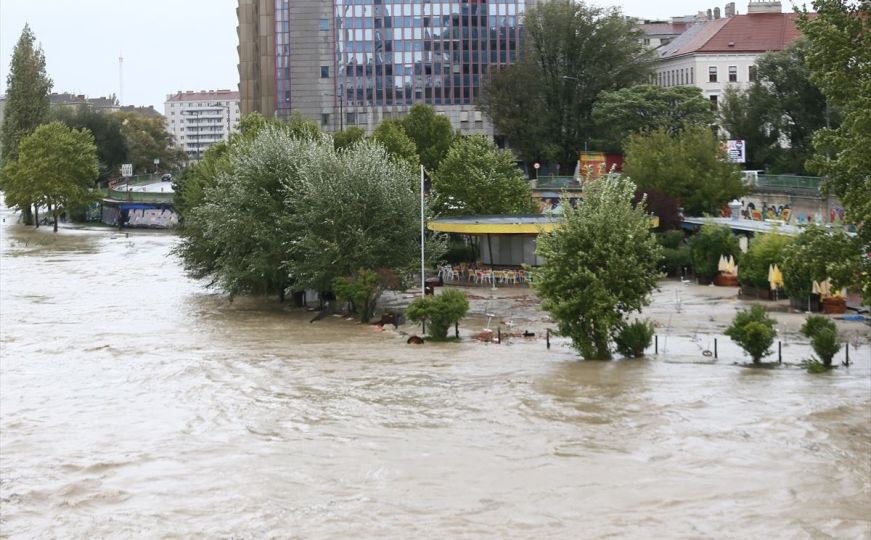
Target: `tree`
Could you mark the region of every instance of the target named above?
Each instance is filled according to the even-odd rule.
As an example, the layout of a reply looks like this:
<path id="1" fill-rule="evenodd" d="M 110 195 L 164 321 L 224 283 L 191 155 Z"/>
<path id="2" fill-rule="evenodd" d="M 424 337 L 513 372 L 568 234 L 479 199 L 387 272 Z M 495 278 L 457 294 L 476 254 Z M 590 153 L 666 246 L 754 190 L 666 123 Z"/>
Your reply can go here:
<path id="1" fill-rule="evenodd" d="M 6 162 L 18 159 L 20 141 L 25 137 L 35 131 L 38 126 L 46 122 L 49 112 L 49 100 L 48 95 L 52 87 L 52 82 L 46 73 L 44 54 L 41 47 L 34 49 L 35 36 L 29 26 L 26 24 L 14 48 L 6 83 L 6 101 L 0 131 L 0 169 Z M 24 200 L 20 207 L 26 224 L 30 224 L 32 220 L 30 201 Z M 0 187 L 4 187 L 5 179 L 0 177 Z"/>
<path id="2" fill-rule="evenodd" d="M 288 245 L 286 263 L 296 289 L 310 288 L 321 291 L 331 290 L 335 279 L 347 277 L 357 280 L 360 269 L 387 270 L 400 275 L 419 265 L 420 233 L 419 184 L 414 174 L 403 164 L 391 159 L 382 146 L 370 141 L 364 141 L 340 153 L 326 150 L 311 142 L 299 162 L 299 171 L 292 190 L 286 197 L 288 208 L 285 215 L 292 232 L 286 241 Z M 436 257 L 440 250 L 432 243 L 426 253 Z"/>
<path id="3" fill-rule="evenodd" d="M 333 134 L 334 145 L 337 150 L 348 147 L 365 138 L 365 130 L 357 126 L 351 126 L 342 131 L 337 132 Z"/>
<path id="4" fill-rule="evenodd" d="M 791 238 L 777 233 L 757 235 L 751 242 L 748 251 L 741 258 L 741 263 L 738 270 L 738 279 L 742 285 L 749 285 L 758 289 L 767 289 L 771 286 L 768 278 L 769 268 L 773 265 L 783 266 L 783 261 L 791 242 Z"/>
<path id="5" fill-rule="evenodd" d="M 775 334 L 774 328 L 776 321 L 768 317 L 763 306 L 753 305 L 750 309 L 739 311 L 734 318 L 732 324 L 723 332 L 746 351 L 751 357 L 754 364 L 758 364 L 762 358 L 771 352 L 770 348 L 773 342 Z"/>
<path id="6" fill-rule="evenodd" d="M 812 225 L 806 228 L 790 245 L 783 258 L 784 290 L 790 298 L 805 300 L 812 292 L 812 281 L 821 282 L 830 278 L 835 289 L 857 285 L 860 280 L 861 260 L 863 256 L 860 241 L 847 235 L 843 230 L 829 231 L 822 227 Z"/>
<path id="7" fill-rule="evenodd" d="M 717 214 L 722 206 L 731 200 L 744 194 L 746 189 L 741 180 L 738 166 L 725 160 L 725 153 L 717 139 L 707 127 L 689 127 L 674 136 L 662 127 L 648 133 L 632 135 L 626 140 L 623 172 L 635 181 L 642 190 L 655 189 L 666 195 L 679 199 L 687 215 L 694 216 Z"/>
<path id="8" fill-rule="evenodd" d="M 71 130 L 58 121 L 41 126 L 21 141 L 18 148 L 18 160 L 6 162 L 5 170 L 7 202 L 20 208 L 31 203 L 47 207 L 54 220 L 54 232 L 58 231 L 58 215 L 95 200 L 92 190 L 98 175 L 97 157 L 93 137 L 88 131 Z"/>
<path id="9" fill-rule="evenodd" d="M 660 231 L 667 231 L 679 228 L 683 220 L 680 214 L 680 205 L 678 200 L 674 197 L 668 196 L 652 188 L 648 188 L 643 190 L 638 189 L 633 200 L 634 204 L 644 200 L 647 211 L 657 217 L 660 225 L 656 228 Z"/>
<path id="10" fill-rule="evenodd" d="M 407 136 L 415 143 L 417 153 L 420 157 L 420 161 L 428 172 L 435 171 L 448 151 L 454 139 L 454 134 L 450 121 L 446 116 L 436 114 L 432 107 L 422 104 L 415 104 L 401 121 L 401 125 Z"/>
<path id="11" fill-rule="evenodd" d="M 407 318 L 415 322 L 430 322 L 429 333 L 435 339 L 446 339 L 450 326 L 458 322 L 467 312 L 469 308 L 469 303 L 464 293 L 455 289 L 447 289 L 438 295 L 426 296 L 415 298 L 409 305 L 406 311 Z"/>
<path id="12" fill-rule="evenodd" d="M 690 239 L 689 244 L 694 273 L 698 276 L 711 281 L 719 272 L 718 263 L 721 256 L 737 258 L 741 255 L 738 242 L 728 226 L 711 223 L 707 223 L 702 226 L 701 230 Z"/>
<path id="13" fill-rule="evenodd" d="M 642 133 L 663 127 L 670 135 L 678 134 L 686 125 L 708 127 L 715 121 L 709 102 L 698 87 L 686 86 L 666 87 L 644 84 L 616 90 L 602 92 L 593 107 L 592 115 L 601 138 L 599 147 L 606 150 L 621 151 L 623 139 L 632 133 Z"/>
<path id="14" fill-rule="evenodd" d="M 504 69 L 491 71 L 483 86 L 479 106 L 492 121 L 497 132 L 507 137 L 511 145 L 528 161 L 543 158 L 565 164 L 575 164 L 579 152 L 597 135 L 592 116 L 593 106 L 603 91 L 615 90 L 646 81 L 649 77 L 651 54 L 642 44 L 640 31 L 633 21 L 623 17 L 618 9 L 593 7 L 587 4 L 558 0 L 539 4 L 528 10 L 524 18 L 525 40 L 520 62 Z"/>
<path id="15" fill-rule="evenodd" d="M 165 119 L 149 117 L 134 112 L 122 111 L 114 113 L 121 125 L 121 132 L 127 148 L 127 162 L 132 164 L 135 173 L 142 174 L 154 171 L 156 167 L 153 160 L 158 159 L 160 168 L 164 170 L 172 170 L 179 167 L 186 158 L 183 151 L 175 145 L 172 135 L 166 130 Z"/>
<path id="16" fill-rule="evenodd" d="M 547 262 L 536 271 L 535 288 L 542 300 L 542 306 L 558 322 L 560 334 L 571 338 L 573 347 L 586 359 L 609 359 L 611 355 L 610 341 L 621 327 L 627 314 L 639 310 L 649 302 L 649 294 L 656 286 L 661 249 L 649 229 L 649 222 L 642 204 L 633 205 L 631 201 L 635 190 L 634 184 L 628 179 L 607 176 L 592 182 L 585 189 L 585 195 L 576 209 L 564 203 L 565 212 L 562 222 L 553 232 L 538 236 L 538 255 Z"/>
<path id="17" fill-rule="evenodd" d="M 797 24 L 810 43 L 807 59 L 812 79 L 832 103 L 843 110 L 842 124 L 836 129 L 820 129 L 814 136 L 815 156 L 809 166 L 828 177 L 826 186 L 833 191 L 845 207 L 848 221 L 855 224 L 864 247 L 871 244 L 871 154 L 868 150 L 871 146 L 871 14 L 867 3 L 847 0 L 814 0 L 813 5 L 816 16 L 803 10 Z M 866 257 L 861 264 L 861 288 L 866 302 L 871 302 L 871 259 Z"/>
<path id="18" fill-rule="evenodd" d="M 807 318 L 800 331 L 804 335 L 810 339 L 812 347 L 821 360 L 824 367 L 829 368 L 831 367 L 833 357 L 840 351 L 841 345 L 839 341 L 837 329 L 835 323 L 827 317 L 819 315 L 812 315 Z"/>
<path id="19" fill-rule="evenodd" d="M 615 339 L 615 344 L 618 352 L 626 358 L 639 358 L 643 356 L 646 348 L 650 346 L 655 332 L 653 324 L 648 320 L 637 320 L 623 326 L 618 333 Z"/>
<path id="20" fill-rule="evenodd" d="M 433 176 L 433 191 L 437 200 L 435 204 L 437 212 L 442 215 L 485 214 L 521 214 L 538 212 L 538 207 L 532 196 L 531 188 L 516 165 L 513 155 L 508 151 L 498 149 L 489 138 L 483 135 L 458 137 Z"/>
<path id="21" fill-rule="evenodd" d="M 745 91 L 731 85 L 726 88 L 719 108 L 721 127 L 728 132 L 731 138 L 745 141 L 746 157 L 746 169 L 769 170 L 778 159 L 781 151 L 779 140 L 780 134 L 774 127 L 780 120 L 776 111 L 778 107 L 773 98 L 762 85 L 755 84 Z"/>
<path id="22" fill-rule="evenodd" d="M 420 163 L 420 159 L 417 153 L 417 148 L 414 141 L 406 134 L 399 121 L 387 119 L 383 121 L 373 132 L 370 138 L 382 145 L 393 158 L 408 163 L 411 168 L 417 170 Z"/>
<path id="23" fill-rule="evenodd" d="M 721 112 L 724 128 L 729 131 L 731 137 L 745 140 L 751 167 L 766 169 L 776 173 L 780 172 L 806 174 L 805 162 L 812 154 L 811 138 L 815 131 L 828 125 L 837 125 L 839 117 L 836 108 L 830 107 L 820 90 L 811 80 L 806 58 L 809 46 L 806 40 L 800 38 L 784 50 L 766 53 L 757 59 L 757 81 L 745 92 L 731 87 L 725 96 Z"/>
<path id="24" fill-rule="evenodd" d="M 56 107 L 51 113 L 52 118 L 63 123 L 73 129 L 87 129 L 93 134 L 98 157 L 101 182 L 119 174 L 121 165 L 127 161 L 127 150 L 126 141 L 121 132 L 121 122 L 117 116 L 97 110 L 85 103 L 76 107 Z"/>

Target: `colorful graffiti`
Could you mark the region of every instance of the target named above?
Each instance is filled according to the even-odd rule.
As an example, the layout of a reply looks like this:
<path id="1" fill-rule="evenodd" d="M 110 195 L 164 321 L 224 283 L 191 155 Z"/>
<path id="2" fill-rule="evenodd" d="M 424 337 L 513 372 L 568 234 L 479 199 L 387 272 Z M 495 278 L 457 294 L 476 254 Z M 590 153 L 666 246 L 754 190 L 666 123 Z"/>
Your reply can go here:
<path id="1" fill-rule="evenodd" d="M 845 212 L 843 208 L 838 206 L 830 208 L 828 213 L 795 210 L 788 204 L 777 205 L 769 204 L 764 201 L 758 204 L 752 201 L 742 203 L 740 213 L 742 218 L 757 221 L 778 220 L 788 224 L 796 224 L 801 225 L 814 223 L 819 224 L 845 224 Z M 720 212 L 720 217 L 731 217 L 731 210 L 725 205 Z"/>

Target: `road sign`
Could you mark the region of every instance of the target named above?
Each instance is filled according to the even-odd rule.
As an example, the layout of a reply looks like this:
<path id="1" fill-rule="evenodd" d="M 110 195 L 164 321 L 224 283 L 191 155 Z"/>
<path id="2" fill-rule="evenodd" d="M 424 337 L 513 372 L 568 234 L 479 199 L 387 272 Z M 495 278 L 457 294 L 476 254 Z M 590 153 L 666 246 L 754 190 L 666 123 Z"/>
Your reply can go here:
<path id="1" fill-rule="evenodd" d="M 129 177 L 133 175 L 133 168 L 132 164 L 122 164 L 121 169 L 121 173 L 123 177 Z"/>
<path id="2" fill-rule="evenodd" d="M 540 167 L 540 164 L 537 162 L 536 161 L 533 165 L 533 166 L 537 171 Z"/>

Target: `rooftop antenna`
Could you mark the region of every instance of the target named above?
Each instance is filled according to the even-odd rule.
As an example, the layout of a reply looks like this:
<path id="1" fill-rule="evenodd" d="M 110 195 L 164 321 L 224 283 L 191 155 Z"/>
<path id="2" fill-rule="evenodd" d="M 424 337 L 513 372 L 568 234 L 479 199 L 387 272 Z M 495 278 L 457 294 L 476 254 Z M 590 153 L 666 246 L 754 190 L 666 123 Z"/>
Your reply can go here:
<path id="1" fill-rule="evenodd" d="M 118 59 L 119 65 L 119 106 L 123 105 L 123 55 L 121 54 Z"/>

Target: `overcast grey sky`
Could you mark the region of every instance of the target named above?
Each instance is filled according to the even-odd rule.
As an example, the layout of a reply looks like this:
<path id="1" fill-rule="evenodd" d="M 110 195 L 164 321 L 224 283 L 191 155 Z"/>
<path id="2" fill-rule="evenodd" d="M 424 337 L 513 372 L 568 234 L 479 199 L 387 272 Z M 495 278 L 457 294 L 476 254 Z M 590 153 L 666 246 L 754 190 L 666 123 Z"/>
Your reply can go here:
<path id="1" fill-rule="evenodd" d="M 48 74 L 54 80 L 54 92 L 71 92 L 96 97 L 122 93 L 119 89 L 119 56 L 123 56 L 123 104 L 153 106 L 162 112 L 166 95 L 181 90 L 238 89 L 235 0 L 0 0 L 0 93 L 4 93 L 12 50 L 25 24 L 29 23 L 45 53 Z M 626 0 L 620 3 L 610 0 L 593 0 L 594 5 L 619 5 L 624 14 L 651 19 L 692 14 L 718 5 L 722 8 L 727 0 Z M 746 13 L 746 0 L 737 0 L 736 6 L 739 13 Z"/>

